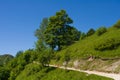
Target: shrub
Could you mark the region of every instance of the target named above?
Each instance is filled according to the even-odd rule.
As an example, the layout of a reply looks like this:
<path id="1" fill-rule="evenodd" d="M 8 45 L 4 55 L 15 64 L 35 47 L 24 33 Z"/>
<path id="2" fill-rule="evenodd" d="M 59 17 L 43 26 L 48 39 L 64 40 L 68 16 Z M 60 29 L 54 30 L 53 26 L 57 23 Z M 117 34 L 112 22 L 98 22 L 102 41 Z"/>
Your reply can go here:
<path id="1" fill-rule="evenodd" d="M 118 20 L 118 22 L 114 25 L 113 26 L 113 27 L 118 28 L 120 28 L 120 20 Z"/>
<path id="2" fill-rule="evenodd" d="M 95 32 L 95 30 L 91 28 L 87 33 L 87 36 L 90 36 L 94 34 Z"/>
<path id="3" fill-rule="evenodd" d="M 87 36 L 86 35 L 83 31 L 83 33 L 81 33 L 80 39 L 82 40 L 83 39 Z"/>
<path id="4" fill-rule="evenodd" d="M 52 56 L 51 52 L 52 54 L 52 50 L 51 49 L 47 49 L 47 50 L 42 51 L 42 53 L 40 54 L 38 59 L 42 66 L 50 65 L 49 64 Z"/>
<path id="5" fill-rule="evenodd" d="M 16 57 L 18 57 L 25 52 L 22 51 L 18 51 L 16 54 Z"/>
<path id="6" fill-rule="evenodd" d="M 7 69 L 2 67 L 0 67 L 0 80 L 8 80 L 10 73 L 11 72 Z"/>
<path id="7" fill-rule="evenodd" d="M 33 75 L 38 72 L 42 69 L 42 66 L 41 65 L 35 64 L 34 65 L 33 64 L 29 64 L 25 67 L 26 73 L 27 76 Z M 32 65 L 32 66 L 31 65 Z"/>
<path id="8" fill-rule="evenodd" d="M 100 41 L 102 42 L 96 45 L 95 46 L 95 50 L 103 51 L 104 50 L 109 50 L 116 49 L 120 44 L 120 39 L 115 39 L 109 38 L 111 39 L 107 39 L 104 41 Z"/>
<path id="9" fill-rule="evenodd" d="M 98 36 L 102 35 L 103 33 L 107 32 L 107 31 L 106 27 L 100 27 L 96 32 Z"/>
<path id="10" fill-rule="evenodd" d="M 13 69 L 10 73 L 10 75 L 9 80 L 15 80 L 16 78 L 24 68 L 24 66 L 20 65 L 19 65 Z"/>

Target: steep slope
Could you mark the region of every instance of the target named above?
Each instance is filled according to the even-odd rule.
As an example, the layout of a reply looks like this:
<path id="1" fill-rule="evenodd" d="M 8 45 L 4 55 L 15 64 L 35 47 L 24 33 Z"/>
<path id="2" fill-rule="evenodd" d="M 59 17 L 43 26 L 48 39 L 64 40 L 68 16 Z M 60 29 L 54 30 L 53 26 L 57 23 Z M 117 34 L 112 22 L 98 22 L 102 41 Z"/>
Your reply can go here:
<path id="1" fill-rule="evenodd" d="M 80 57 L 84 58 L 85 56 L 85 58 L 93 55 L 93 56 L 105 58 L 112 58 L 119 57 L 120 55 L 120 45 L 115 48 L 116 49 L 110 49 L 100 50 L 102 51 L 94 49 L 101 44 L 101 45 L 103 44 L 107 46 L 107 45 L 108 44 L 104 44 L 109 40 L 113 40 L 113 43 L 112 41 L 107 43 L 109 43 L 108 45 L 109 45 L 115 44 L 115 41 L 119 43 L 120 44 L 120 34 L 119 36 L 120 32 L 120 29 L 109 28 L 107 32 L 100 36 L 98 36 L 95 34 L 91 36 L 84 38 L 86 39 L 81 40 L 70 46 L 64 50 L 63 50 L 57 53 L 61 55 L 67 53 L 69 53 L 73 59 L 80 58 Z"/>
<path id="2" fill-rule="evenodd" d="M 107 30 L 108 31 L 103 34 L 99 36 L 98 36 L 96 32 L 94 35 L 89 36 L 84 39 L 77 42 L 63 50 L 56 53 L 56 58 L 51 62 L 52 64 L 63 65 L 64 62 L 68 61 L 67 66 L 75 67 L 86 70 L 88 69 L 91 70 L 103 71 L 112 72 L 120 73 L 120 64 L 119 66 L 120 62 L 120 29 L 118 28 L 112 27 L 107 29 Z M 114 64 L 117 62 L 119 64 Z"/>
<path id="3" fill-rule="evenodd" d="M 27 51 L 26 51 L 18 56 L 19 57 L 16 57 L 8 64 L 7 69 L 8 67 L 10 71 L 8 76 L 9 78 L 5 80 L 59 80 L 57 79 L 62 80 L 85 80 L 83 79 L 87 80 L 91 80 L 90 79 L 94 80 L 98 79 L 96 80 L 114 80 L 109 78 L 104 77 L 91 74 L 82 73 L 77 71 L 73 71 L 61 69 L 56 68 L 52 67 L 50 67 L 44 66 L 43 68 L 42 64 L 40 64 L 37 58 L 39 57 L 38 55 L 40 54 L 30 50 Z M 2 78 L 1 76 L 0 79 Z"/>
<path id="4" fill-rule="evenodd" d="M 120 75 L 119 74 L 109 73 L 101 72 L 93 71 L 89 71 L 77 69 L 70 67 L 58 66 L 60 67 L 53 65 L 49 65 L 49 66 L 57 68 L 71 70 L 80 72 L 84 72 L 89 74 L 93 74 L 101 76 L 103 76 L 111 78 L 115 80 L 119 80 L 120 79 Z"/>

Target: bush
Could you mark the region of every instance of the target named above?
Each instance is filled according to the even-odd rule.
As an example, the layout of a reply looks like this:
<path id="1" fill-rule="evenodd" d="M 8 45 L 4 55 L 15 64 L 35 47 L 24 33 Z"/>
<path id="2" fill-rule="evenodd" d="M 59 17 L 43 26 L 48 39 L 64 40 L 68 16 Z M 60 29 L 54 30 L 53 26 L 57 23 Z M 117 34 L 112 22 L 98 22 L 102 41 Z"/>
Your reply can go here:
<path id="1" fill-rule="evenodd" d="M 39 72 L 42 68 L 42 66 L 37 64 L 32 65 L 34 64 L 28 64 L 25 68 L 26 72 L 26 76 L 34 75 L 35 73 Z"/>
<path id="2" fill-rule="evenodd" d="M 16 57 L 18 57 L 25 52 L 22 51 L 18 51 L 16 54 Z"/>
<path id="3" fill-rule="evenodd" d="M 81 33 L 80 39 L 82 40 L 83 39 L 87 36 L 86 35 L 83 31 L 83 33 Z"/>
<path id="4" fill-rule="evenodd" d="M 49 65 L 52 55 L 52 49 L 47 49 L 41 52 L 43 53 L 40 54 L 38 59 L 42 66 L 44 66 Z"/>
<path id="5" fill-rule="evenodd" d="M 10 74 L 9 80 L 15 80 L 16 78 L 24 68 L 24 66 L 20 65 L 19 65 L 13 69 Z"/>
<path id="6" fill-rule="evenodd" d="M 91 28 L 87 33 L 87 36 L 90 36 L 94 34 L 95 32 L 95 30 Z"/>
<path id="7" fill-rule="evenodd" d="M 100 27 L 96 32 L 98 36 L 102 35 L 103 33 L 107 32 L 107 31 L 106 27 Z"/>
<path id="8" fill-rule="evenodd" d="M 118 20 L 118 22 L 114 25 L 113 26 L 113 27 L 118 28 L 120 28 L 120 20 Z"/>
<path id="9" fill-rule="evenodd" d="M 95 50 L 103 51 L 104 50 L 109 50 L 116 49 L 120 44 L 120 39 L 115 39 L 109 38 L 111 39 L 107 39 L 104 41 L 100 41 L 102 42 L 97 45 L 95 45 Z"/>
<path id="10" fill-rule="evenodd" d="M 19 55 L 10 62 L 9 65 L 8 65 L 11 70 L 9 80 L 15 80 L 17 76 L 21 73 L 22 70 L 24 70 L 25 66 L 30 63 L 32 63 L 35 59 L 36 61 L 37 56 L 38 57 L 36 52 L 33 50 L 28 50 L 23 53 L 21 54 L 20 52 L 20 55 Z"/>
<path id="11" fill-rule="evenodd" d="M 0 80 L 8 80 L 10 73 L 11 72 L 7 69 L 2 67 L 0 67 Z"/>

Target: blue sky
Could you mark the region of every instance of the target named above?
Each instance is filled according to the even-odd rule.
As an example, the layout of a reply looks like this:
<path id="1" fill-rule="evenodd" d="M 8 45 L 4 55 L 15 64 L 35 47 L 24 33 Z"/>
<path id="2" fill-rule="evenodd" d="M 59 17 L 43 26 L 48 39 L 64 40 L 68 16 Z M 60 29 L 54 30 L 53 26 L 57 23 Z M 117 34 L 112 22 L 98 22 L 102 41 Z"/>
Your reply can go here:
<path id="1" fill-rule="evenodd" d="M 26 50 L 30 48 L 34 48 L 35 45 L 34 44 L 36 40 L 36 38 L 34 35 L 35 30 L 38 28 L 41 21 L 44 17 L 49 17 L 53 15 L 58 11 L 62 9 L 66 10 L 69 15 L 74 21 L 73 25 L 79 30 L 85 32 L 86 32 L 91 28 L 97 29 L 97 28 L 101 26 L 105 26 L 108 27 L 113 25 L 116 21 L 120 19 L 120 0 L 0 0 L 0 55 L 5 54 L 10 54 L 14 55 L 20 50 Z"/>

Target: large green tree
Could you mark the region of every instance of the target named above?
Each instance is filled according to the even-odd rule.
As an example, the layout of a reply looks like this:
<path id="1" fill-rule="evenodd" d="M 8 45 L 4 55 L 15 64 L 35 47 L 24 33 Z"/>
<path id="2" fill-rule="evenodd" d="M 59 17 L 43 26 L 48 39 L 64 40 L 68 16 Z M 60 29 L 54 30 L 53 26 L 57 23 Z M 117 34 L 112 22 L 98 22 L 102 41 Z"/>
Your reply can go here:
<path id="1" fill-rule="evenodd" d="M 68 15 L 65 10 L 60 10 L 62 11 L 56 12 L 56 15 L 55 16 L 51 16 L 49 19 L 49 22 L 47 27 L 46 28 L 45 33 L 44 31 L 45 40 L 46 44 L 47 44 L 53 49 L 57 46 L 59 51 L 60 50 L 61 50 L 63 46 L 66 46 L 72 44 L 74 41 L 79 40 L 80 34 L 80 33 L 77 29 L 70 25 L 71 23 L 72 25 L 73 21 Z"/>

